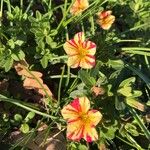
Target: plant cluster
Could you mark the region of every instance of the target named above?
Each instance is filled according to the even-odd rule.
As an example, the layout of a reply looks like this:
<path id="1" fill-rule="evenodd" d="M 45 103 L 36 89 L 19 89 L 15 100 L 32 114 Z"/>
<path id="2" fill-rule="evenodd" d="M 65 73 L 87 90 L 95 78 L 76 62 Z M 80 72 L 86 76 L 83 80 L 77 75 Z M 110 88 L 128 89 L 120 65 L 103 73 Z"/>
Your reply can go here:
<path id="1" fill-rule="evenodd" d="M 81 150 L 96 149 L 94 150 L 117 149 L 121 150 L 130 149 L 144 150 L 150 148 L 150 134 L 149 130 L 150 116 L 150 44 L 149 36 L 150 32 L 150 2 L 146 0 L 41 0 L 1 0 L 0 3 L 0 147 L 4 144 L 6 149 L 29 149 L 46 148 L 51 146 L 51 142 L 57 137 L 63 144 L 64 149 L 73 150 Z"/>

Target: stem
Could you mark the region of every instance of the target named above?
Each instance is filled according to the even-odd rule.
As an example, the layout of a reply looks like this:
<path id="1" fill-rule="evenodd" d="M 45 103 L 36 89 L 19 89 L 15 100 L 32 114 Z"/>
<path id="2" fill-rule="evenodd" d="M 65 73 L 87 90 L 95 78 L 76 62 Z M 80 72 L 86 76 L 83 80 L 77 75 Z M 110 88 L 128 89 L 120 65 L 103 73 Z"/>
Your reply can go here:
<path id="1" fill-rule="evenodd" d="M 27 13 L 32 5 L 34 0 L 31 0 L 28 6 L 25 11 L 25 13 Z"/>
<path id="2" fill-rule="evenodd" d="M 95 35 L 95 27 L 94 29 L 95 25 L 94 27 L 94 21 L 93 16 L 90 17 L 91 25 L 91 30 L 93 35 Z"/>
<path id="3" fill-rule="evenodd" d="M 7 0 L 7 4 L 8 10 L 11 14 L 11 5 L 9 0 Z M 10 21 L 10 26 L 13 26 L 13 22 Z"/>
<path id="4" fill-rule="evenodd" d="M 20 0 L 20 7 L 23 12 L 23 0 Z"/>
<path id="5" fill-rule="evenodd" d="M 27 106 L 24 104 L 21 103 L 23 102 L 14 99 L 8 98 L 0 94 L 0 101 L 8 102 L 15 105 L 20 107 L 24 109 L 35 113 L 39 115 L 53 119 L 58 119 L 58 118 L 45 113 L 39 111 Z"/>
<path id="6" fill-rule="evenodd" d="M 54 76 L 50 76 L 51 79 L 61 78 L 61 75 L 52 75 Z M 69 75 L 70 78 L 77 78 L 77 76 L 76 75 L 72 75 L 71 73 L 71 76 Z M 68 74 L 66 75 L 64 75 L 63 78 L 68 78 Z"/>
<path id="7" fill-rule="evenodd" d="M 2 22 L 3 10 L 3 0 L 1 0 L 1 1 L 0 14 L 0 26 L 2 26 Z"/>
<path id="8" fill-rule="evenodd" d="M 143 57 L 145 58 L 145 62 L 147 66 L 148 69 L 150 69 L 150 66 L 149 61 L 146 55 Z"/>
<path id="9" fill-rule="evenodd" d="M 117 138 L 128 145 L 132 147 L 136 148 L 136 146 L 132 144 L 127 141 L 116 135 L 116 139 Z"/>
<path id="10" fill-rule="evenodd" d="M 146 128 L 141 119 L 138 115 L 135 110 L 129 107 L 129 110 L 131 114 L 132 114 L 134 118 L 137 122 L 139 126 L 144 133 L 148 140 L 150 141 L 150 133 L 148 129 Z"/>
<path id="11" fill-rule="evenodd" d="M 65 66 L 63 66 L 60 80 L 58 90 L 58 99 L 57 106 L 59 106 L 60 102 L 61 93 L 61 89 L 63 77 L 64 76 Z"/>
<path id="12" fill-rule="evenodd" d="M 69 6 L 67 10 L 66 11 L 67 4 L 67 0 L 65 0 L 64 8 L 63 13 L 63 17 L 56 29 L 58 31 L 63 23 L 65 19 L 67 14 L 72 6 L 72 4 L 73 4 L 75 0 L 72 1 L 72 2 Z"/>

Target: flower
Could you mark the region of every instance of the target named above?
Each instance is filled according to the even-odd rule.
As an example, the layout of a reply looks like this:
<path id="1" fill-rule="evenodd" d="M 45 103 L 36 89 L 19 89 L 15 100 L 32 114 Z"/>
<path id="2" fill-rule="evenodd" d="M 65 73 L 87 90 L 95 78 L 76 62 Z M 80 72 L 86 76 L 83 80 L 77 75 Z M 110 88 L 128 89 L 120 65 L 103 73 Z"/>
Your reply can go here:
<path id="1" fill-rule="evenodd" d="M 90 108 L 90 103 L 87 97 L 79 97 L 81 98 L 77 98 L 72 101 L 71 104 L 69 104 L 62 109 L 61 112 L 64 119 L 67 120 L 67 138 L 72 140 L 74 141 L 78 141 L 82 138 L 83 138 L 88 142 L 96 141 L 98 139 L 98 135 L 96 130 L 95 127 L 98 124 L 102 117 L 102 115 L 99 111 L 95 110 L 89 110 Z"/>
<path id="2" fill-rule="evenodd" d="M 98 18 L 97 22 L 101 27 L 102 28 L 105 30 L 107 30 L 111 27 L 115 20 L 115 16 L 111 15 L 112 13 L 112 11 L 108 10 L 110 11 L 103 11 L 97 14 L 99 19 Z"/>
<path id="3" fill-rule="evenodd" d="M 89 7 L 89 5 L 88 0 L 75 0 L 75 1 L 70 10 L 70 12 L 72 15 L 76 15 L 79 14 Z"/>
<path id="4" fill-rule="evenodd" d="M 94 55 L 96 51 L 96 44 L 92 42 L 87 40 L 85 41 L 84 33 L 82 32 L 78 32 L 80 33 L 75 34 L 74 39 L 69 40 L 63 45 L 64 49 L 68 56 L 68 63 L 66 64 L 72 68 L 76 68 L 80 66 L 82 68 L 89 69 L 93 67 L 94 65 L 95 67 L 95 59 Z"/>

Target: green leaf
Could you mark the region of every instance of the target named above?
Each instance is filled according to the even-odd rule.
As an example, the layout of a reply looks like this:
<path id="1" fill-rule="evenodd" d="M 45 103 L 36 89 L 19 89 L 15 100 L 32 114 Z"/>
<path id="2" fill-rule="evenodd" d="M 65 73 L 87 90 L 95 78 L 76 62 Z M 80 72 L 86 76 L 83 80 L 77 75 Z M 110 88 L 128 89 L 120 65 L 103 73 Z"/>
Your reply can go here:
<path id="1" fill-rule="evenodd" d="M 78 150 L 88 150 L 88 148 L 84 145 L 80 144 L 78 147 Z"/>
<path id="2" fill-rule="evenodd" d="M 116 97 L 115 95 L 115 108 L 118 110 L 123 110 L 127 107 L 126 106 L 123 100 L 119 100 L 117 95 Z"/>
<path id="3" fill-rule="evenodd" d="M 145 111 L 146 106 L 143 104 L 139 102 L 135 99 L 128 97 L 130 98 L 126 98 L 126 102 L 128 105 L 141 111 Z"/>
<path id="4" fill-rule="evenodd" d="M 96 80 L 92 77 L 90 77 L 89 73 L 87 71 L 81 70 L 79 72 L 79 76 L 82 81 L 87 87 L 91 87 L 96 84 Z"/>
<path id="5" fill-rule="evenodd" d="M 9 59 L 8 57 L 4 65 L 5 71 L 6 72 L 8 72 L 11 68 L 13 64 L 14 61 L 13 60 L 10 56 Z"/>
<path id="6" fill-rule="evenodd" d="M 20 122 L 22 121 L 22 116 L 19 114 L 15 114 L 14 119 L 15 121 Z"/>
<path id="7" fill-rule="evenodd" d="M 121 60 L 110 60 L 110 58 L 108 62 L 109 66 L 110 66 L 115 69 L 118 70 L 118 69 L 122 69 L 124 66 L 124 62 Z"/>
<path id="8" fill-rule="evenodd" d="M 127 79 L 126 79 L 120 83 L 122 84 L 119 85 L 119 87 L 130 86 L 132 82 L 133 84 L 135 81 L 135 77 L 131 77 Z"/>
<path id="9" fill-rule="evenodd" d="M 125 125 L 125 129 L 128 130 L 126 131 L 132 134 L 134 136 L 139 136 L 139 134 L 137 130 L 136 126 L 130 123 L 128 123 Z"/>
<path id="10" fill-rule="evenodd" d="M 46 68 L 48 65 L 49 57 L 48 59 L 47 55 L 43 56 L 43 57 L 40 61 L 43 68 Z"/>
<path id="11" fill-rule="evenodd" d="M 42 18 L 42 16 L 40 12 L 38 11 L 36 11 L 36 17 L 39 22 Z"/>
<path id="12" fill-rule="evenodd" d="M 29 112 L 24 120 L 25 120 L 26 123 L 30 121 L 30 120 L 34 118 L 35 114 L 34 112 Z"/>
<path id="13" fill-rule="evenodd" d="M 130 87 L 124 87 L 116 91 L 119 93 L 123 95 L 124 96 L 128 97 L 132 96 L 132 88 Z"/>
<path id="14" fill-rule="evenodd" d="M 20 51 L 16 53 L 12 53 L 11 56 L 13 59 L 13 60 L 18 61 L 23 60 L 25 57 L 25 55 L 23 51 L 22 50 L 18 50 Z"/>
<path id="15" fill-rule="evenodd" d="M 24 133 L 28 133 L 29 131 L 29 125 L 25 123 L 21 125 L 20 130 L 21 131 Z"/>
<path id="16" fill-rule="evenodd" d="M 51 46 L 52 42 L 53 42 L 53 40 L 50 36 L 46 36 L 46 43 Z"/>

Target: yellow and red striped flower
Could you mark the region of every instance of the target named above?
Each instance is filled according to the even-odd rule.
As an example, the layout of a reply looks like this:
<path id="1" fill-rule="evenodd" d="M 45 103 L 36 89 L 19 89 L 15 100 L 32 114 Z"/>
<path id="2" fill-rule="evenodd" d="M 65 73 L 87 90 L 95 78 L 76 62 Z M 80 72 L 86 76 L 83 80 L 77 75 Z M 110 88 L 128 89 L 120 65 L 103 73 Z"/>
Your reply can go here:
<path id="1" fill-rule="evenodd" d="M 70 13 L 73 15 L 78 15 L 79 14 L 88 8 L 89 6 L 88 0 L 75 0 L 75 1 L 70 10 Z"/>
<path id="2" fill-rule="evenodd" d="M 64 49 L 68 56 L 68 63 L 67 63 L 71 68 L 75 68 L 79 67 L 87 69 L 93 68 L 91 67 L 95 66 L 95 56 L 94 56 L 96 52 L 96 44 L 88 40 L 85 40 L 85 37 L 83 32 L 78 32 L 80 33 L 75 34 L 74 39 L 68 40 L 64 45 Z"/>
<path id="3" fill-rule="evenodd" d="M 108 10 L 110 11 L 103 11 L 97 14 L 99 19 L 98 18 L 97 22 L 101 27 L 102 28 L 105 30 L 107 30 L 111 27 L 115 20 L 115 16 L 111 15 L 112 13 L 112 11 Z"/>
<path id="4" fill-rule="evenodd" d="M 86 140 L 88 142 L 96 141 L 98 139 L 98 135 L 96 130 L 95 127 L 98 124 L 102 117 L 102 115 L 99 111 L 95 110 L 89 110 L 90 108 L 90 103 L 87 97 L 82 97 L 74 99 L 70 104 L 69 104 L 62 109 L 61 112 L 64 119 L 67 120 L 67 138 L 74 141 L 78 141 L 82 138 Z"/>

